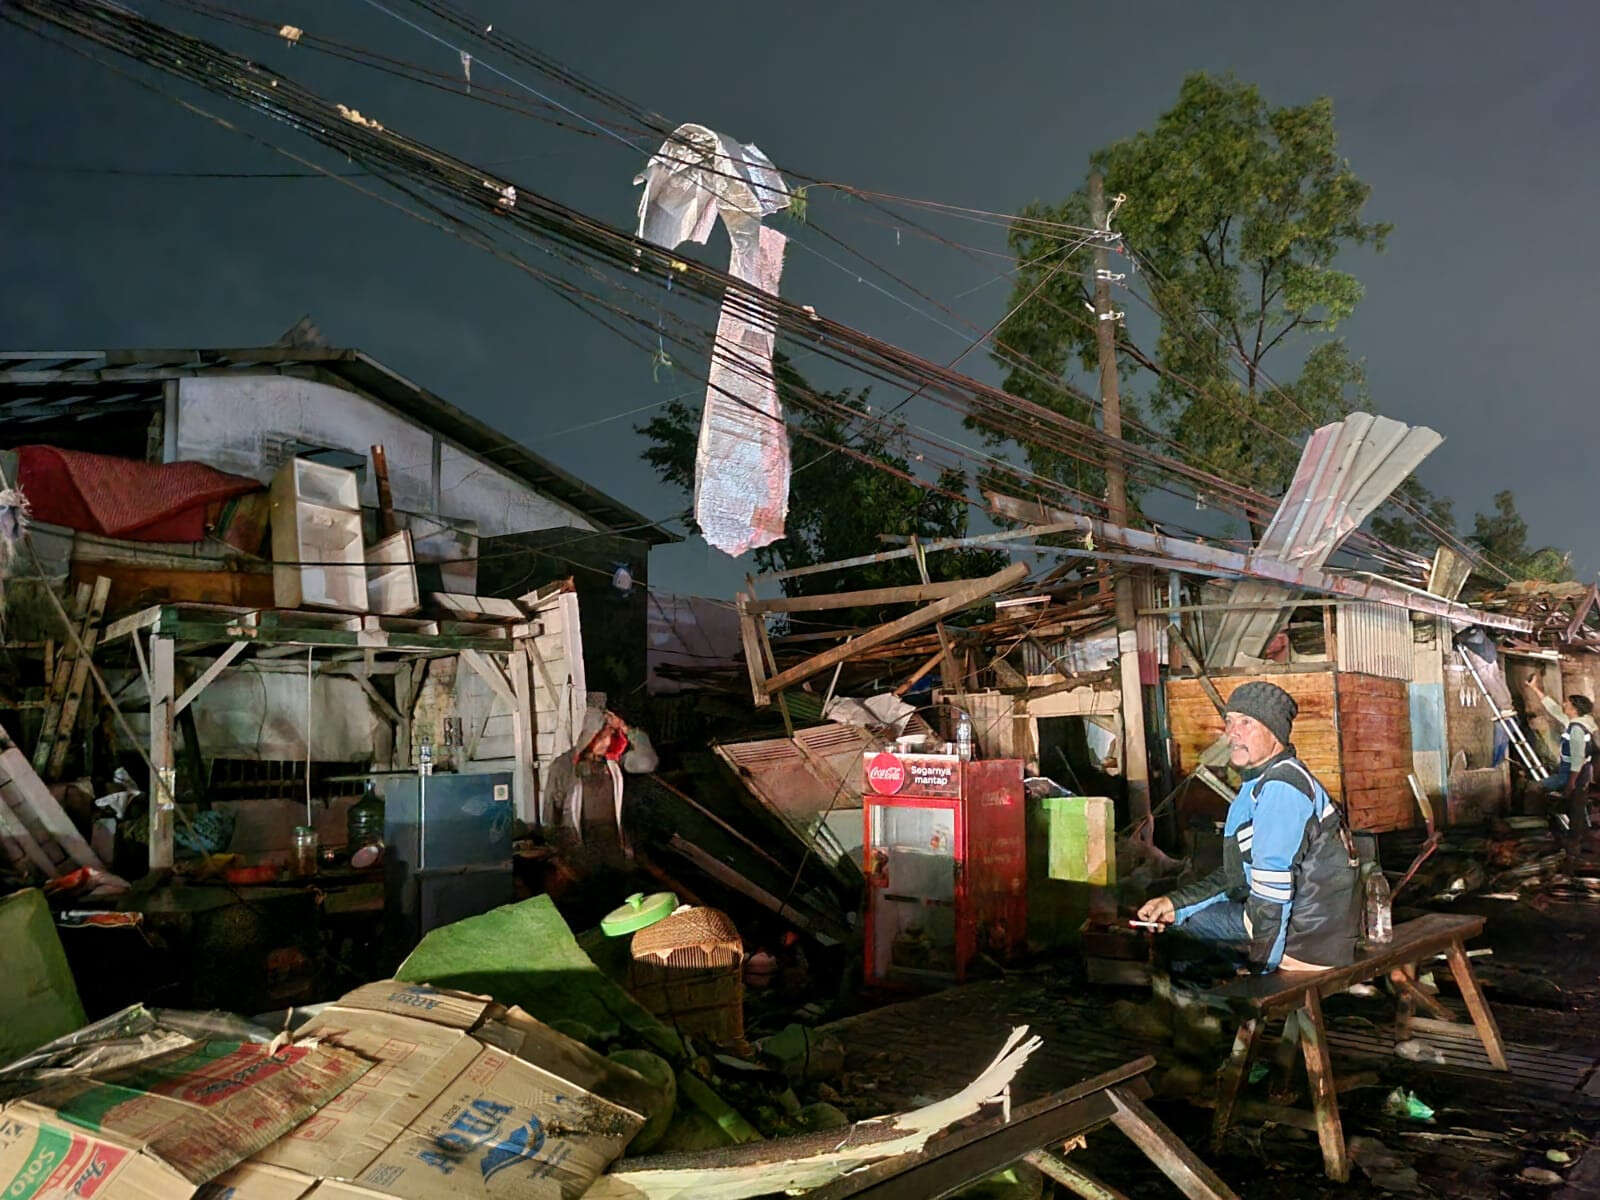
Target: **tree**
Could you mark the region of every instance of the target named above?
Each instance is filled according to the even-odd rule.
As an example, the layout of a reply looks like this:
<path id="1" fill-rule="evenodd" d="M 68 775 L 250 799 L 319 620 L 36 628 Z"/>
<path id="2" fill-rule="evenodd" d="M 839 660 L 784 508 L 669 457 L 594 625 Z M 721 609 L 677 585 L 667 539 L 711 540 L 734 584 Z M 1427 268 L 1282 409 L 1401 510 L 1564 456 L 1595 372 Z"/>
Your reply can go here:
<path id="1" fill-rule="evenodd" d="M 925 540 L 966 536 L 969 507 L 956 497 L 965 495 L 967 480 L 960 471 L 942 471 L 929 488 L 903 477 L 916 475 L 916 454 L 901 422 L 860 420 L 849 414 L 870 417 L 869 390 L 822 392 L 820 405 L 806 382 L 781 353 L 773 359 L 779 395 L 790 421 L 814 436 L 791 435 L 791 491 L 785 538 L 753 552 L 759 571 L 784 570 L 877 553 L 897 547 L 879 540 L 879 534 L 915 535 Z M 667 484 L 693 495 L 695 453 L 700 419 L 698 408 L 674 400 L 657 416 L 635 429 L 650 442 L 641 455 Z M 911 559 L 901 559 L 781 581 L 786 595 L 822 594 L 919 582 L 920 577 Z M 938 581 L 992 573 L 1004 565 L 1005 555 L 963 548 L 928 556 L 929 576 Z M 827 613 L 829 623 L 870 624 L 886 616 L 875 609 Z M 831 449 L 829 444 L 850 446 L 852 455 Z M 880 467 L 861 461 L 857 454 L 873 459 Z"/>
<path id="2" fill-rule="evenodd" d="M 1571 554 L 1550 546 L 1533 548 L 1528 545 L 1526 521 L 1517 512 L 1513 492 L 1503 489 L 1492 498 L 1496 510 L 1490 515 L 1475 514 L 1474 528 L 1468 539 L 1481 550 L 1492 565 L 1500 566 L 1517 579 L 1562 582 L 1572 579 Z"/>
<path id="3" fill-rule="evenodd" d="M 1273 495 L 1285 489 L 1300 455 L 1296 438 L 1367 403 L 1363 366 L 1332 333 L 1362 298 L 1361 283 L 1334 263 L 1359 246 L 1381 249 L 1390 226 L 1361 218 L 1370 189 L 1338 154 L 1331 101 L 1322 98 L 1300 106 L 1270 108 L 1254 85 L 1198 72 L 1184 79 L 1175 105 L 1151 129 L 1095 152 L 1091 164 L 1103 173 L 1108 195 L 1126 197 L 1113 222 L 1140 263 L 1114 256 L 1114 267 L 1150 296 L 1161 317 L 1152 337 L 1138 340 L 1125 323 L 1119 325 L 1118 366 L 1131 394 L 1124 407 L 1147 411 L 1193 462 Z M 1001 327 L 999 338 L 1057 382 L 1096 365 L 1089 248 L 1067 251 L 1078 237 L 1037 223 L 1090 224 L 1085 187 L 1055 206 L 1031 205 L 1014 225 L 1009 242 L 1020 266 L 1010 305 L 1018 311 Z M 1004 350 L 997 350 L 1008 390 L 1084 421 L 1092 417 L 1087 404 L 1067 398 Z M 1077 487 L 1098 486 L 1098 473 L 1049 453 L 1029 450 L 1030 467 Z M 1283 377 L 1275 387 L 1260 369 L 1269 356 Z"/>
<path id="4" fill-rule="evenodd" d="M 1371 529 L 1374 536 L 1385 543 L 1419 555 L 1431 556 L 1442 539 L 1439 531 L 1453 534 L 1455 527 L 1454 501 L 1436 494 L 1411 474 L 1395 489 L 1394 498 L 1406 502 L 1406 509 L 1393 506 L 1374 515 L 1371 519 Z"/>

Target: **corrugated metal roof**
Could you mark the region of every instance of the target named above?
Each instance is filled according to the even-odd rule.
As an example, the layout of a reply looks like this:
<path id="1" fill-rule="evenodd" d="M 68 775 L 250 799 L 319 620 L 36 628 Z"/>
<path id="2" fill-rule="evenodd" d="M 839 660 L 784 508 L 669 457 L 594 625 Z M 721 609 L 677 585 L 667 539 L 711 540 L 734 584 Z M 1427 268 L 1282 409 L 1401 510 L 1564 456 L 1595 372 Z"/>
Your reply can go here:
<path id="1" fill-rule="evenodd" d="M 1272 559 L 1297 568 L 1320 568 L 1334 551 L 1444 439 L 1433 430 L 1366 413 L 1358 413 L 1315 430 L 1308 441 L 1290 486 L 1251 557 Z M 1287 619 L 1286 611 L 1272 607 L 1290 598 L 1289 590 L 1274 584 L 1244 581 L 1235 586 L 1229 600 L 1240 607 L 1223 615 L 1207 654 L 1207 665 L 1220 668 L 1235 665 L 1243 656 L 1258 656 Z"/>
<path id="2" fill-rule="evenodd" d="M 655 545 L 679 541 L 680 537 L 358 350 L 306 345 L 278 345 L 243 349 L 150 349 L 0 352 L 0 417 L 7 421 L 38 423 L 73 416 L 96 416 L 151 407 L 162 402 L 160 382 L 169 379 L 237 374 L 287 374 L 343 387 L 396 412 L 578 512 L 611 532 L 627 532 Z"/>

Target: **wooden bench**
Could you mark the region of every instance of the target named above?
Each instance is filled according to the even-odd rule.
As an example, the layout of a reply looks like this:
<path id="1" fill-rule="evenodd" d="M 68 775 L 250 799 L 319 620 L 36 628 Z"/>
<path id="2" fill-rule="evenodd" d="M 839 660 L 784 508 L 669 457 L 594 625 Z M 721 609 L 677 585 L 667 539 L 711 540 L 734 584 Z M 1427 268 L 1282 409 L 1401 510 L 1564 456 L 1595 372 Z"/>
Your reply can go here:
<path id="1" fill-rule="evenodd" d="M 1441 954 L 1445 955 L 1490 1063 L 1500 1072 L 1508 1069 L 1498 1028 L 1473 972 L 1462 942 L 1483 932 L 1484 917 L 1432 913 L 1396 926 L 1390 944 L 1361 951 L 1352 965 L 1309 973 L 1276 972 L 1270 975 L 1241 977 L 1209 990 L 1208 998 L 1224 1001 L 1241 1020 L 1230 1055 L 1220 1070 L 1211 1142 L 1218 1148 L 1239 1107 L 1239 1095 L 1265 1027 L 1274 1018 L 1284 1017 L 1287 1029 L 1280 1047 L 1280 1065 L 1286 1073 L 1292 1068 L 1294 1039 L 1289 1031 L 1296 1028 L 1306 1068 L 1314 1122 L 1330 1179 L 1348 1181 L 1349 1168 L 1322 1008 L 1322 998 L 1379 977 L 1391 979 L 1397 994 L 1396 1041 L 1409 1037 L 1417 1004 L 1442 1021 L 1455 1020 L 1451 1012 L 1417 985 L 1417 965 Z M 1302 1109 L 1283 1112 L 1303 1117 Z"/>

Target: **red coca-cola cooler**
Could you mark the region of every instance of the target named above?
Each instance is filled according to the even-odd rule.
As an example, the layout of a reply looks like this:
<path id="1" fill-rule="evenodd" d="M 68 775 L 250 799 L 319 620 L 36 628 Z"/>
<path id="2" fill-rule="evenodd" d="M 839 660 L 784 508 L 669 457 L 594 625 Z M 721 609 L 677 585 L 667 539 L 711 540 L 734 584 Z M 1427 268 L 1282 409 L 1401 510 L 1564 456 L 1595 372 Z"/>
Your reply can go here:
<path id="1" fill-rule="evenodd" d="M 974 955 L 981 952 L 1003 962 L 1022 950 L 1026 931 L 1026 869 L 1023 764 L 1018 758 L 962 762 L 956 755 L 867 752 L 863 765 L 864 870 L 868 883 L 865 919 L 865 979 L 869 986 L 900 987 L 932 986 L 964 980 Z"/>

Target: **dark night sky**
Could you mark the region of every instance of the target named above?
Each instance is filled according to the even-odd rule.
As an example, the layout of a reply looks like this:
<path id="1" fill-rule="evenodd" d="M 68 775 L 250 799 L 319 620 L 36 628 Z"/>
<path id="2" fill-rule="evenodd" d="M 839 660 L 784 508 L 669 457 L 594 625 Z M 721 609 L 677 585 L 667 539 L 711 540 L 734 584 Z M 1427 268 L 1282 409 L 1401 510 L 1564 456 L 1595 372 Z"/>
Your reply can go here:
<path id="1" fill-rule="evenodd" d="M 476 3 L 478 14 L 674 121 L 696 120 L 758 144 L 780 164 L 868 188 L 1000 211 L 1062 195 L 1080 180 L 1089 150 L 1151 124 L 1189 70 L 1234 71 L 1279 104 L 1332 96 L 1344 154 L 1374 189 L 1367 215 L 1396 225 L 1387 253 L 1351 260 L 1368 296 L 1342 332 L 1367 363 L 1376 411 L 1437 428 L 1447 441 L 1421 469 L 1425 482 L 1455 499 L 1465 524 L 1499 487 L 1514 488 L 1534 539 L 1573 548 L 1582 577 L 1600 565 L 1589 460 L 1600 439 L 1600 413 L 1583 375 L 1600 254 L 1591 226 L 1600 195 L 1600 79 L 1590 67 L 1600 13 L 1593 3 L 1292 5 L 1256 3 L 784 5 L 514 4 Z M 0 25 L 0 155 L 7 163 L 0 201 L 0 346 L 21 349 L 264 344 L 309 311 L 332 343 L 360 347 L 653 517 L 681 507 L 638 460 L 632 417 L 565 432 L 693 387 L 681 377 L 652 383 L 649 359 L 561 307 L 517 271 L 327 180 L 223 181 L 38 171 L 38 165 L 168 171 L 279 171 L 294 165 L 58 48 Z M 620 225 L 631 226 L 641 156 L 608 138 L 574 135 L 145 0 L 138 11 L 257 58 L 386 123 Z M 783 288 L 787 297 L 945 362 L 968 343 L 806 251 L 791 252 Z M 1001 270 L 862 219 L 859 207 L 816 198 L 813 218 L 941 299 L 972 289 Z M 239 3 L 237 7 L 444 71 L 456 57 L 366 1 Z M 739 572 L 699 542 L 656 553 L 653 583 L 673 589 L 726 593 Z M 984 329 L 1002 314 L 1009 287 L 995 281 L 955 305 Z M 527 67 L 487 54 L 473 70 L 486 83 L 490 63 L 543 90 L 550 85 Z M 940 230 L 976 245 L 1003 248 L 996 229 L 944 222 Z M 290 130 L 244 122 L 321 163 L 328 156 Z M 801 229 L 796 238 L 838 260 L 842 252 Z M 230 101 L 183 93 L 234 120 Z M 974 352 L 965 368 L 994 379 L 988 359 Z M 417 16 L 406 0 L 383 0 L 392 11 Z"/>

